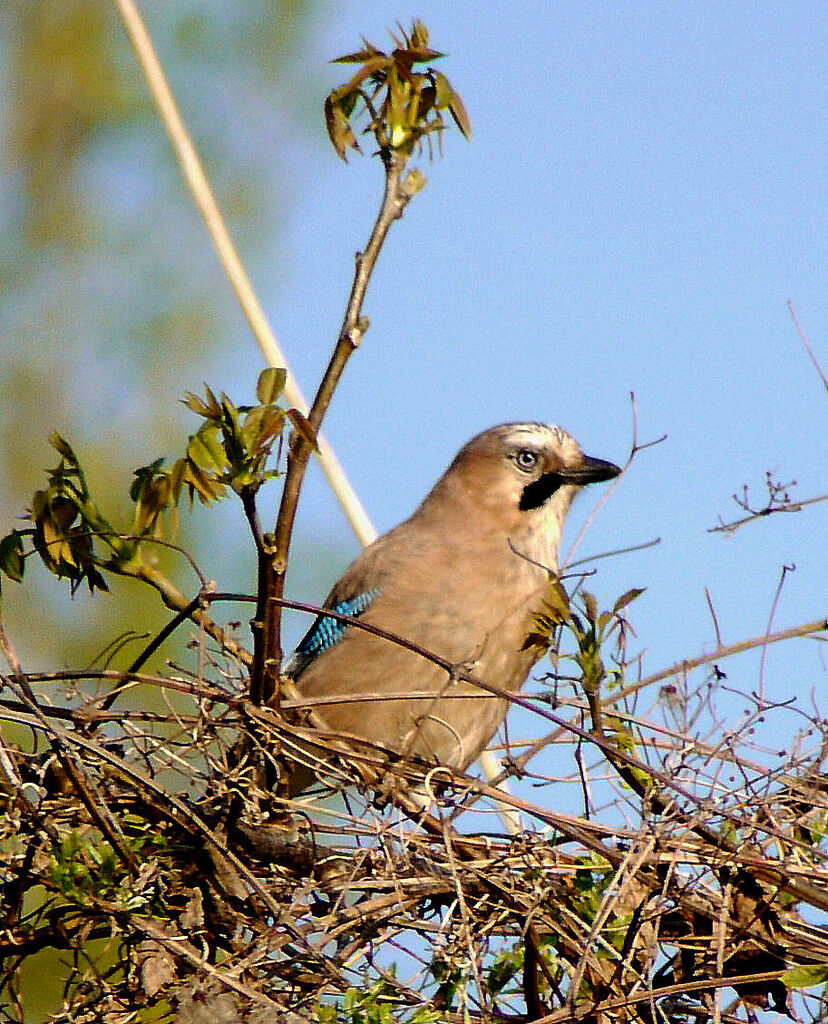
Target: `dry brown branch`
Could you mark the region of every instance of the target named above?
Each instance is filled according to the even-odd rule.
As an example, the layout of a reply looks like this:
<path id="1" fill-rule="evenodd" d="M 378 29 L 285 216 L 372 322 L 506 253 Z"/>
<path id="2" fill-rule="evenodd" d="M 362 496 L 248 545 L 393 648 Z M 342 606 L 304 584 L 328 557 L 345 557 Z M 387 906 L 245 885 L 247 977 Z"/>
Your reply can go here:
<path id="1" fill-rule="evenodd" d="M 579 819 L 495 790 L 476 779 L 441 771 L 432 782 L 448 781 L 432 814 L 404 800 L 406 818 L 398 819 L 391 804 L 373 805 L 352 788 L 346 810 L 280 801 L 258 787 L 260 757 L 267 761 L 305 734 L 266 709 L 255 711 L 260 744 L 237 764 L 228 755 L 244 705 L 215 678 L 199 683 L 170 679 L 174 710 L 142 720 L 107 718 L 105 730 L 91 740 L 82 732 L 95 703 L 90 694 L 85 714 L 43 702 L 27 705 L 12 675 L 28 725 L 53 738 L 80 764 L 90 785 L 86 791 L 49 754 L 8 747 L 15 773 L 37 798 L 30 804 L 8 801 L 0 820 L 5 852 L 2 869 L 19 884 L 6 887 L 8 929 L 0 950 L 10 967 L 37 948 L 80 949 L 91 936 L 117 933 L 124 962 L 135 965 L 128 977 L 91 980 L 103 1004 L 152 1003 L 150 957 L 142 943 L 156 941 L 170 970 L 164 991 L 176 998 L 232 999 L 240 1014 L 255 1005 L 308 1016 L 315 1005 L 341 1000 L 384 949 L 375 979 L 402 1015 L 441 999 L 446 1021 L 464 1007 L 471 1020 L 492 1020 L 523 1007 L 547 1020 L 592 1019 L 605 1015 L 637 1020 L 678 994 L 698 1007 L 721 986 L 781 1009 L 787 989 L 779 979 L 790 966 L 828 963 L 828 872 L 823 849 L 804 833 L 828 814 L 825 785 L 817 770 L 776 772 L 747 756 L 740 762 L 755 786 L 764 779 L 767 797 L 697 818 L 673 805 L 654 812 L 640 802 L 638 827 Z M 548 833 L 527 831 L 515 838 L 464 835 L 489 805 L 506 800 Z M 692 770 L 702 794 L 711 748 L 653 720 L 652 727 L 662 738 L 662 764 L 681 750 L 684 788 Z M 130 861 L 113 862 L 111 882 L 87 886 L 111 845 L 90 806 L 92 792 L 128 842 Z M 48 895 L 42 907 L 21 920 L 16 891 L 36 881 Z M 386 767 L 415 785 L 427 768 L 404 762 Z M 190 775 L 189 796 L 160 781 L 174 769 Z M 27 685 L 54 696 L 56 676 L 25 676 Z M 729 827 L 731 840 L 712 843 L 712 814 Z M 613 754 L 599 737 L 583 733 L 584 750 Z M 664 770 L 634 757 L 662 787 L 671 780 Z M 512 996 L 495 980 L 506 970 L 519 982 Z M 356 778 L 347 757 L 332 778 Z M 394 948 L 402 959 L 396 976 L 387 971 Z M 89 679 L 125 679 L 124 674 L 92 672 Z M 649 717 L 628 715 L 630 727 L 643 728 Z M 721 758 L 739 758 L 739 752 L 723 747 Z"/>

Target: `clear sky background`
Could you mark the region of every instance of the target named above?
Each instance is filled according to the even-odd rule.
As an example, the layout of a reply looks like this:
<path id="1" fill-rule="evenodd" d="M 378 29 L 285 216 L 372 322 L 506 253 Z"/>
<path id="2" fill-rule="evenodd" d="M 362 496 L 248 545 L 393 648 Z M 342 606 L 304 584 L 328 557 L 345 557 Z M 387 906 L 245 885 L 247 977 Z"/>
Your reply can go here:
<path id="1" fill-rule="evenodd" d="M 828 12 L 823 4 L 490 3 L 420 1 L 415 10 L 362 0 L 313 4 L 314 28 L 300 48 L 286 52 L 267 102 L 254 65 L 218 66 L 224 32 L 220 17 L 183 52 L 172 45 L 176 5 L 143 4 L 153 36 L 272 323 L 306 394 L 312 394 L 337 336 L 358 250 L 366 241 L 379 203 L 383 177 L 378 160 L 354 155 L 346 167 L 327 144 L 322 116 L 323 95 L 350 72 L 325 61 L 358 47 L 361 33 L 383 48 L 395 20 L 424 19 L 435 46 L 451 55 L 440 66 L 463 96 L 475 131 L 471 143 L 449 131 L 441 160 L 418 159 L 430 182 L 391 232 L 364 305 L 372 327 L 348 367 L 324 428 L 381 532 L 410 514 L 467 438 L 498 421 L 536 419 L 565 425 L 592 455 L 624 463 L 632 441 L 631 391 L 637 396 L 639 440 L 668 439 L 639 455 L 580 549 L 584 556 L 661 538 L 656 547 L 601 562 L 591 586 L 604 607 L 630 587 L 647 587 L 630 612 L 647 673 L 714 648 L 715 632 L 704 592 L 709 587 L 725 644 L 763 634 L 783 565 L 793 563 L 776 610 L 776 629 L 828 615 L 826 592 L 826 505 L 749 524 L 731 538 L 707 532 L 719 519 L 741 516 L 731 497 L 747 483 L 754 503 L 764 505 L 766 470 L 803 500 L 828 492 L 825 446 L 828 396 L 796 333 L 786 302 L 791 299 L 822 363 L 828 369 L 828 47 Z M 54 357 L 77 362 L 80 400 L 74 413 L 88 436 L 131 445 L 130 415 L 148 400 L 170 404 L 205 379 L 243 402 L 263 364 L 179 180 L 160 126 L 150 118 L 138 137 L 121 144 L 112 128 L 89 161 L 83 184 L 90 203 L 105 204 L 121 248 L 114 244 L 106 273 L 83 277 L 83 311 L 67 323 L 78 289 L 60 266 L 51 281 L 59 312 L 44 317 L 45 291 L 10 299 L 5 310 L 7 338 L 27 322 L 61 337 Z M 125 309 L 150 301 L 145 277 L 157 264 L 224 310 L 226 329 L 219 354 L 175 370 L 162 357 L 135 379 L 129 343 L 103 353 L 96 334 L 105 320 L 114 337 Z M 316 468 L 303 495 L 290 593 L 318 602 L 359 547 Z M 769 650 L 765 686 L 769 699 L 809 701 L 827 682 L 822 647 L 810 640 Z M 239 509 L 223 509 L 224 538 L 204 555 L 205 571 L 225 585 L 253 589 L 254 562 Z M 262 207 L 282 217 L 279 230 L 235 227 L 233 203 L 256 175 Z M 759 685 L 758 652 L 724 664 L 731 686 L 746 693 Z M 161 195 L 164 213 L 152 213 L 174 271 L 144 241 L 146 208 Z M 117 62 L 143 96 L 143 85 L 124 41 Z M 571 516 L 570 541 L 592 506 L 589 492 Z M 166 176 L 146 178 L 150 157 L 165 160 Z M 235 160 L 216 158 L 216 140 L 235 146 Z M 3 210 L 14 220 L 13 187 L 6 181 Z M 179 412 L 183 431 L 193 430 L 192 416 Z M 37 474 L 50 457 L 41 452 L 32 463 Z M 294 640 L 308 623 L 291 623 Z"/>
<path id="2" fill-rule="evenodd" d="M 826 615 L 825 506 L 757 521 L 729 538 L 707 532 L 719 519 L 741 516 L 731 496 L 746 483 L 757 506 L 766 503 L 765 474 L 797 483 L 791 495 L 807 499 L 827 490 L 825 444 L 828 397 L 797 335 L 786 304 L 791 298 L 818 354 L 828 367 L 828 190 L 828 14 L 822 5 L 601 3 L 418 4 L 436 46 L 451 54 L 441 67 L 465 98 L 475 130 L 471 145 L 454 132 L 445 139 L 443 160 L 424 166 L 430 184 L 395 227 L 365 305 L 373 326 L 348 368 L 326 429 L 380 530 L 408 515 L 466 437 L 500 420 L 540 419 L 564 424 L 590 453 L 623 463 L 631 445 L 631 391 L 636 394 L 641 442 L 667 434 L 666 442 L 640 454 L 582 547 L 582 555 L 661 538 L 657 547 L 604 562 L 591 585 L 605 605 L 632 585 L 648 588 L 630 612 L 650 672 L 714 647 L 715 634 L 704 591 L 709 588 L 726 644 L 764 632 L 783 564 L 792 564 L 775 616 L 778 629 Z M 348 167 L 313 153 L 272 266 L 282 288 L 265 300 L 302 384 L 308 389 L 325 364 L 349 285 L 352 253 L 364 240 L 377 203 L 381 175 L 375 161 L 355 157 Z M 783 699 L 825 686 L 825 665 L 817 644 L 802 641 L 768 652 L 768 697 Z M 344 4 L 308 56 L 309 68 L 352 48 L 358 30 L 380 46 L 390 17 L 387 3 Z M 343 557 L 357 549 L 318 483 L 307 490 L 304 526 L 341 532 Z M 735 686 L 757 686 L 758 654 L 728 663 Z M 586 494 L 571 519 L 583 520 L 593 495 Z"/>

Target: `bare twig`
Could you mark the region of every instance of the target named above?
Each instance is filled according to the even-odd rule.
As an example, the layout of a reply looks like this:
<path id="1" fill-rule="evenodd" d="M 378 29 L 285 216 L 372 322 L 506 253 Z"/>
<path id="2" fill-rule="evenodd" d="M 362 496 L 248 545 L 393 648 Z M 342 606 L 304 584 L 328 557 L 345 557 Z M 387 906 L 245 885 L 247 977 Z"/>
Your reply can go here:
<path id="1" fill-rule="evenodd" d="M 792 300 L 788 299 L 787 304 L 790 313 L 800 338 L 823 384 L 824 388 L 828 391 L 828 378 L 822 369 L 814 353 L 806 333 L 802 327 Z"/>
<path id="2" fill-rule="evenodd" d="M 722 532 L 730 535 L 747 523 L 776 514 L 798 512 L 810 505 L 828 500 L 828 494 L 795 502 L 790 495 L 790 489 L 797 484 L 795 480 L 784 483 L 774 478 L 773 474 L 769 469 L 764 476 L 767 490 L 767 501 L 762 508 L 755 508 L 750 501 L 748 484 L 743 484 L 741 494 L 734 494 L 733 499 L 739 507 L 749 514 L 738 520 L 726 523 L 720 516 L 718 526 L 708 528 L 707 532 Z"/>
<path id="3" fill-rule="evenodd" d="M 140 563 L 133 566 L 126 566 L 119 570 L 121 575 L 133 577 L 147 583 L 158 591 L 165 606 L 172 611 L 180 613 L 190 608 L 195 603 L 175 587 L 169 579 L 152 566 Z M 223 629 L 204 614 L 201 607 L 202 593 L 199 597 L 198 606 L 194 607 L 189 617 L 209 635 L 221 645 L 222 649 L 235 658 L 244 666 L 249 667 L 253 660 L 249 652 Z"/>
<path id="4" fill-rule="evenodd" d="M 724 658 L 766 645 L 791 639 L 811 636 L 828 630 L 828 619 L 823 618 L 808 623 L 744 641 L 718 648 L 713 652 L 690 659 L 685 659 L 671 667 L 645 677 L 639 681 L 623 688 L 619 694 L 613 695 L 613 701 L 626 697 L 653 684 L 676 675 L 686 674 L 703 665 L 714 663 Z"/>
<path id="5" fill-rule="evenodd" d="M 777 586 L 769 615 L 766 632 L 770 634 L 784 583 L 787 573 L 795 571 L 795 564 L 783 565 L 779 581 Z M 767 645 L 762 648 L 760 663 L 758 689 L 758 698 L 760 705 L 764 704 L 764 690 L 765 672 L 767 657 L 768 647 Z"/>
<path id="6" fill-rule="evenodd" d="M 627 546 L 609 551 L 603 552 L 573 561 L 567 561 L 567 568 L 571 570 L 579 566 L 586 564 L 590 564 L 595 561 L 602 559 L 649 549 L 658 545 L 662 542 L 660 537 L 656 537 L 649 541 L 634 545 Z"/>
<path id="7" fill-rule="evenodd" d="M 783 504 L 768 506 L 752 512 L 748 515 L 738 520 L 726 523 L 720 519 L 718 526 L 707 528 L 707 532 L 713 533 L 717 532 L 731 534 L 744 525 L 762 518 L 781 513 L 796 513 L 811 505 L 828 500 L 828 494 L 798 501 L 789 501 Z"/>
<path id="8" fill-rule="evenodd" d="M 274 535 L 266 544 L 267 565 L 258 582 L 259 599 L 253 624 L 254 654 L 250 692 L 252 703 L 259 704 L 267 701 L 277 692 L 279 667 L 281 662 L 281 606 L 279 602 L 283 592 L 289 549 L 299 496 L 307 464 L 313 449 L 312 441 L 297 432 L 288 457 L 288 466 Z M 359 344 L 366 325 L 362 319 L 362 307 L 372 273 L 390 227 L 403 213 L 414 192 L 403 175 L 406 159 L 393 149 L 382 154 L 385 167 L 385 189 L 383 201 L 367 246 L 356 258 L 356 271 L 339 338 L 307 418 L 310 435 L 317 438 L 324 417 L 348 360 Z"/>
<path id="9" fill-rule="evenodd" d="M 632 416 L 632 428 L 633 436 L 629 453 L 620 475 L 616 477 L 612 484 L 593 509 L 574 541 L 563 563 L 562 569 L 570 568 L 581 563 L 585 560 L 573 561 L 574 555 L 598 514 L 610 499 L 631 465 L 637 453 L 646 449 L 657 445 L 666 440 L 667 434 L 648 442 L 638 443 L 638 421 L 637 406 L 634 392 L 630 392 L 630 396 Z M 642 549 L 660 543 L 660 537 L 643 545 L 620 549 L 618 553 Z"/>
<path id="10" fill-rule="evenodd" d="M 717 644 L 717 648 L 722 648 L 722 638 L 717 615 L 713 603 L 709 588 L 705 586 L 705 596 L 714 626 Z"/>

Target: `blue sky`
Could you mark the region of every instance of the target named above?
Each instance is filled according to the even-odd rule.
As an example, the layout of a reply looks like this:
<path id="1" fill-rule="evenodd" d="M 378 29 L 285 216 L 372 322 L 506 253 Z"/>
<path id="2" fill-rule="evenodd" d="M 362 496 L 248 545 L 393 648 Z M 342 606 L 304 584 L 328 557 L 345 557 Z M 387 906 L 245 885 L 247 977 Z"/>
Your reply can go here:
<path id="1" fill-rule="evenodd" d="M 589 453 L 623 462 L 631 445 L 631 390 L 637 397 L 640 441 L 667 434 L 665 443 L 641 453 L 581 549 L 584 554 L 662 538 L 656 548 L 603 562 L 591 585 L 605 605 L 633 585 L 648 588 L 630 612 L 649 672 L 713 648 L 716 639 L 704 591 L 709 587 L 725 643 L 757 636 L 765 629 L 783 563 L 793 564 L 776 612 L 777 629 L 825 616 L 825 507 L 755 522 L 729 539 L 706 532 L 720 517 L 739 517 L 731 496 L 746 482 L 759 505 L 765 502 L 764 472 L 797 484 L 791 494 L 805 499 L 827 490 L 824 451 L 828 399 L 798 337 L 785 302 L 792 299 L 817 352 L 828 367 L 826 209 L 828 58 L 824 45 L 826 14 L 821 5 L 528 4 L 484 5 L 419 3 L 434 45 L 451 55 L 442 68 L 465 98 L 475 130 L 471 144 L 454 132 L 445 139 L 443 160 L 422 164 L 430 183 L 395 227 L 365 303 L 372 327 L 347 370 L 325 429 L 381 531 L 408 515 L 467 437 L 493 423 L 514 419 L 556 420 L 572 431 Z M 314 150 L 301 158 L 300 188 L 286 231 L 269 259 L 280 290 L 264 296 L 272 321 L 307 392 L 325 364 L 349 287 L 353 252 L 366 240 L 382 184 L 377 162 L 355 156 L 347 166 Z M 392 18 L 385 3 L 342 4 L 307 56 L 309 75 L 328 57 L 351 50 L 361 32 L 382 47 Z M 800 640 L 769 652 L 766 683 L 774 700 L 822 689 L 826 669 L 817 644 Z M 306 492 L 303 530 L 341 532 L 344 562 L 357 550 L 317 475 Z M 748 691 L 758 685 L 758 653 L 724 665 L 734 686 Z M 589 510 L 591 496 L 583 496 L 571 520 L 575 527 Z"/>

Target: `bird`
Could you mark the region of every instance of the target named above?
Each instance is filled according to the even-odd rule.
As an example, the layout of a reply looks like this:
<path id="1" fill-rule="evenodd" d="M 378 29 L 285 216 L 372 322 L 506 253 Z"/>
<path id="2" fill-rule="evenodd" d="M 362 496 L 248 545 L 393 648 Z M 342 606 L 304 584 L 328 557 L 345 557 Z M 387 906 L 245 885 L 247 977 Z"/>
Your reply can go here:
<path id="1" fill-rule="evenodd" d="M 622 471 L 615 463 L 585 455 L 572 435 L 559 426 L 537 422 L 512 422 L 491 427 L 467 441 L 413 515 L 365 548 L 331 589 L 320 613 L 284 667 L 289 687 L 301 699 L 326 699 L 313 705 L 312 724 L 335 735 L 335 747 L 377 751 L 378 744 L 388 756 L 420 758 L 429 764 L 464 770 L 481 754 L 506 716 L 508 700 L 492 696 L 411 649 L 324 613 L 329 610 L 394 635 L 433 654 L 459 670 L 511 693 L 519 691 L 543 650 L 528 640 L 544 605 L 544 594 L 558 572 L 558 551 L 566 516 L 577 493 L 586 485 L 612 480 Z M 300 792 L 314 779 L 308 766 L 296 768 L 290 790 Z"/>

